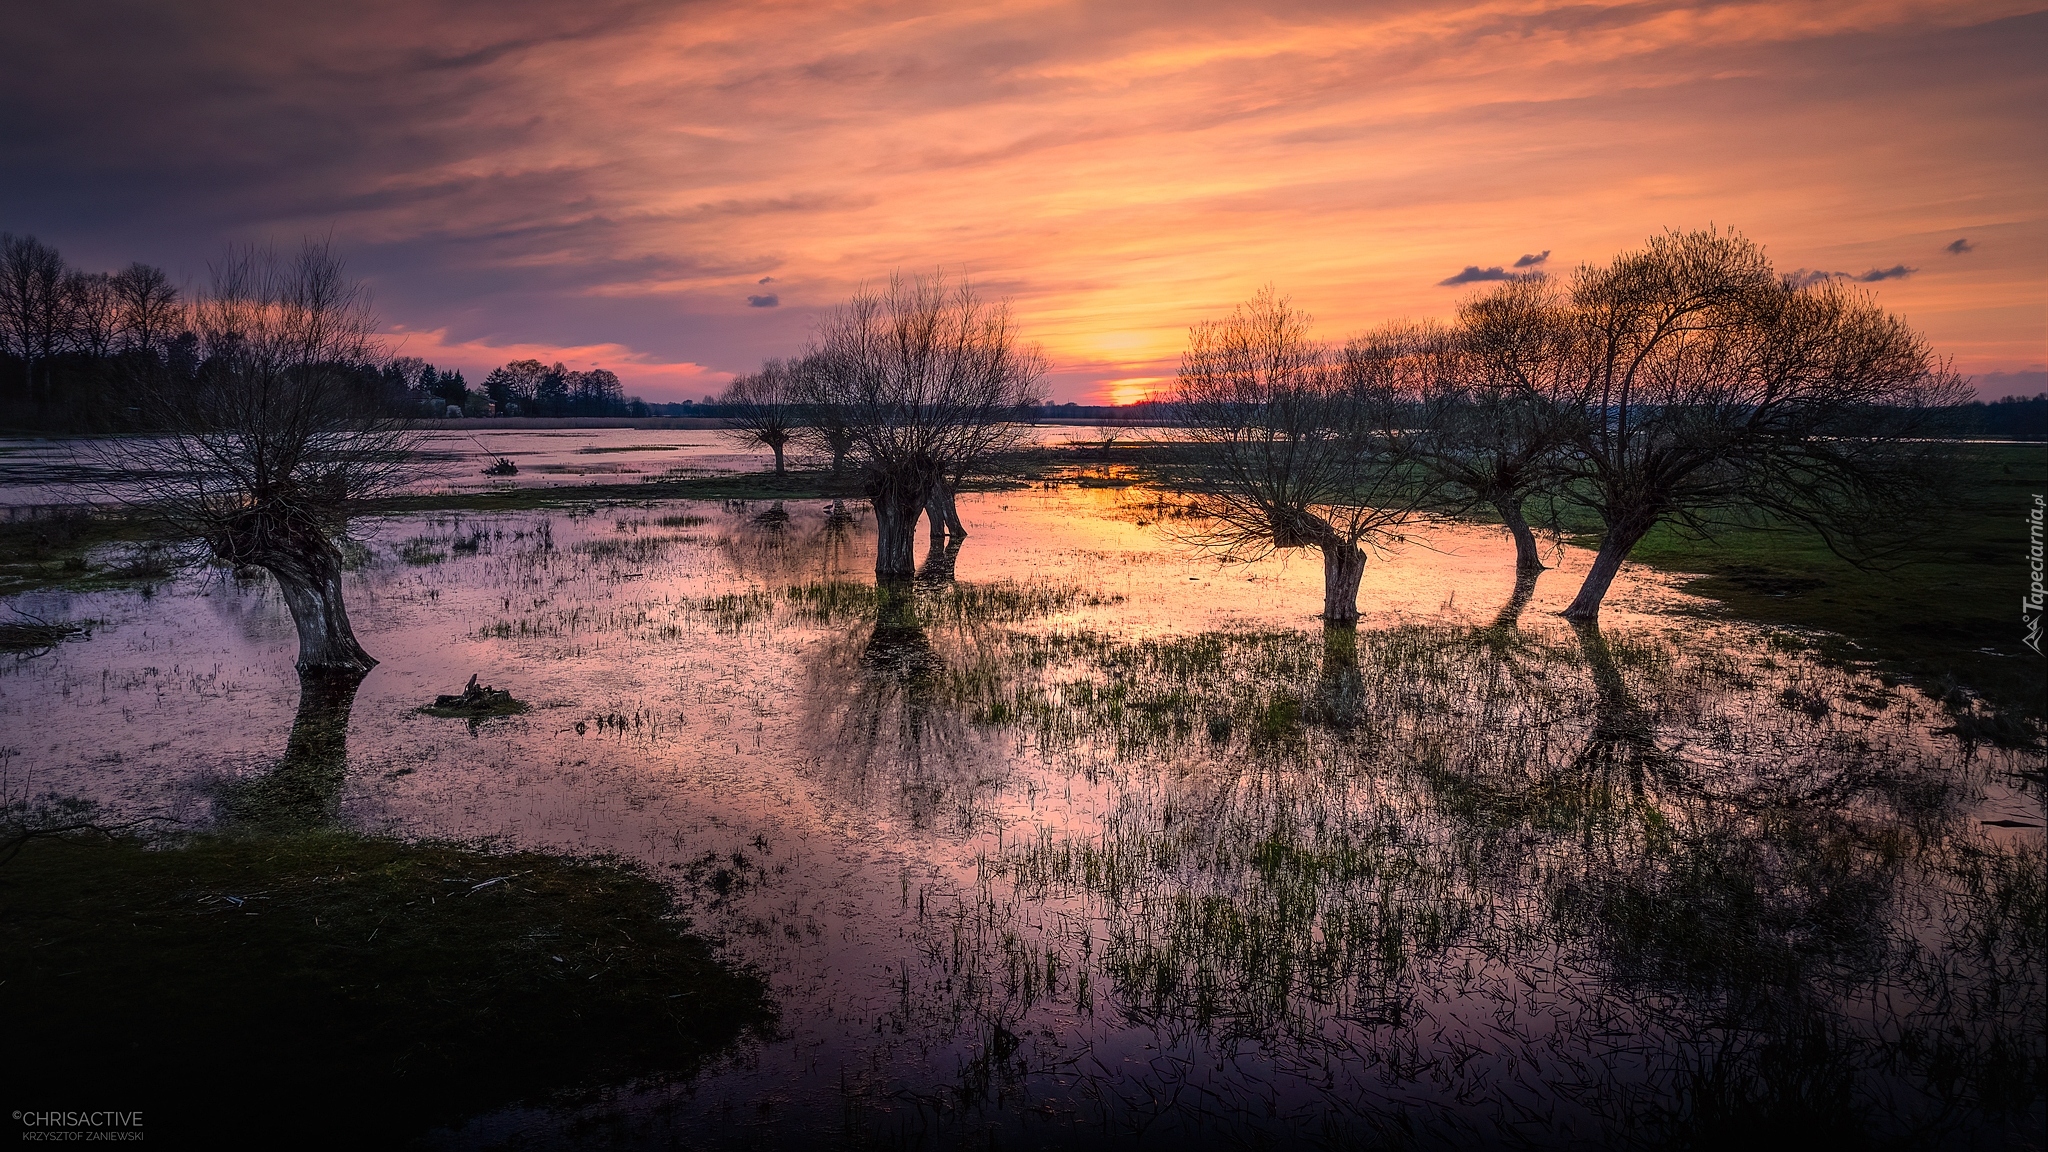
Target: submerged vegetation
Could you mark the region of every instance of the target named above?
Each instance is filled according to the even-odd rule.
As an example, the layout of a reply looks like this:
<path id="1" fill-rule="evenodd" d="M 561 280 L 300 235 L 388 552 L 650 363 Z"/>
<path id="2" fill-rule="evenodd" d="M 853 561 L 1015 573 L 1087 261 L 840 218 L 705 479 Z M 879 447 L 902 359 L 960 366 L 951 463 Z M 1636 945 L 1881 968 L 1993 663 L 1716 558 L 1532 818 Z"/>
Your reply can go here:
<path id="1" fill-rule="evenodd" d="M 357 1052 L 360 1067 L 330 1082 L 395 1095 L 423 1127 L 522 1102 L 519 1125 L 631 1114 L 649 1141 L 715 1138 L 724 1101 L 778 1100 L 728 1141 L 770 1146 L 831 1131 L 883 1146 L 934 1133 L 1026 1142 L 1073 1122 L 1166 1139 L 1358 1143 L 1408 1131 L 1445 1145 L 1504 1138 L 1653 1146 L 1803 1134 L 1815 1140 L 1985 1142 L 2027 1131 L 2046 1109 L 2048 894 L 2023 754 L 1957 743 L 1948 709 L 1853 666 L 1816 660 L 1808 634 L 1689 619 L 1678 630 L 1641 615 L 1574 629 L 1527 571 L 1478 611 L 1372 613 L 1357 627 L 1324 627 L 1268 605 L 1267 570 L 1185 571 L 1171 555 L 1126 551 L 1145 497 L 1044 490 L 967 504 L 1021 519 L 930 547 L 909 583 L 867 582 L 871 523 L 832 503 L 590 504 L 500 516 L 449 511 L 371 527 L 351 579 L 377 615 L 450 645 L 427 684 L 448 687 L 479 666 L 537 708 L 460 730 L 418 717 L 414 692 L 358 707 L 359 680 L 307 679 L 278 765 L 182 778 L 182 744 L 120 766 L 203 796 L 188 832 L 150 847 L 81 830 L 31 839 L 0 871 L 0 902 L 34 910 L 35 997 L 84 971 L 139 985 L 109 994 L 110 1014 L 172 987 L 211 997 L 244 962 L 274 965 L 258 994 L 207 1021 L 165 1002 L 143 1024 L 217 1045 L 251 1014 L 331 981 L 342 1005 L 309 1026 L 333 1054 L 298 1053 L 308 1077 Z M 675 932 L 653 881 L 605 867 L 345 833 L 366 825 L 411 835 L 621 852 L 660 878 L 730 953 L 770 974 L 788 1033 L 677 1092 L 623 1087 L 689 1071 L 757 1014 L 762 990 Z M 168 636 L 98 704 L 210 717 L 219 680 L 162 669 L 190 651 Z M 1119 515 L 1082 549 L 976 553 L 982 539 L 1058 530 L 1087 508 Z M 72 649 L 22 665 L 42 700 L 83 686 L 53 673 Z M 43 904 L 9 877 L 21 865 L 74 875 Z M 0 751 L 0 791 L 51 758 Z M 194 972 L 186 957 L 238 948 L 222 974 Z M 107 1064 L 158 1072 L 166 1059 L 100 1055 Z M 536 1053 L 493 1052 L 515 1024 Z M 224 602 L 271 595 L 261 584 L 220 589 Z M 149 976 L 120 968 L 177 945 Z M 1238 615 L 1202 612 L 1200 599 L 1229 595 Z M 448 1076 L 449 1100 L 406 1095 Z M 410 1026 L 389 1013 L 434 996 Z M 112 778 L 59 764 L 65 781 Z M 55 1036 L 57 1006 L 29 1019 Z"/>

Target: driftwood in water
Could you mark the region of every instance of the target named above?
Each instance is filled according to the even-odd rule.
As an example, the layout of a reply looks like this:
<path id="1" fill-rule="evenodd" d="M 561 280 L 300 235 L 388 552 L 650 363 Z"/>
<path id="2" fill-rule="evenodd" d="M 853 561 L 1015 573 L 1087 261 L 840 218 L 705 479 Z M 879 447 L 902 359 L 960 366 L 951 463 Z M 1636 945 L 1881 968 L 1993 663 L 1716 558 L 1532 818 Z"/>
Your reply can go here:
<path id="1" fill-rule="evenodd" d="M 509 692 L 478 684 L 478 675 L 473 674 L 462 693 L 438 695 L 433 705 L 421 708 L 420 712 L 441 717 L 476 719 L 519 714 L 528 711 L 528 705 L 513 698 Z"/>

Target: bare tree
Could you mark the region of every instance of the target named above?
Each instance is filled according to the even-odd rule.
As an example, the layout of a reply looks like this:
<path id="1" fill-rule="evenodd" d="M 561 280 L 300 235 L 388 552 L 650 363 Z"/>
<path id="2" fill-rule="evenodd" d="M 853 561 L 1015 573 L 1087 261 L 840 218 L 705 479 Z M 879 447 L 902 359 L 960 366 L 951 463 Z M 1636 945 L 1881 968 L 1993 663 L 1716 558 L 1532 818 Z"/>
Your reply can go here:
<path id="1" fill-rule="evenodd" d="M 69 313 L 68 344 L 74 350 L 96 358 L 106 357 L 114 351 L 119 336 L 121 305 L 110 275 L 105 273 L 71 272 L 65 279 L 66 306 Z"/>
<path id="2" fill-rule="evenodd" d="M 728 437 L 744 445 L 760 444 L 773 452 L 775 475 L 785 475 L 785 449 L 796 433 L 801 414 L 797 401 L 793 365 L 781 359 L 769 359 L 757 373 L 737 376 L 717 399 L 725 413 L 723 419 Z"/>
<path id="3" fill-rule="evenodd" d="M 1192 328 L 1174 399 L 1185 475 L 1181 493 L 1193 514 L 1185 540 L 1230 555 L 1249 559 L 1284 549 L 1318 548 L 1324 559 L 1324 621 L 1342 625 L 1358 620 L 1357 597 L 1370 546 L 1390 539 L 1417 510 L 1427 491 L 1411 464 L 1399 424 L 1413 405 L 1386 349 L 1392 338 L 1363 337 L 1337 356 L 1310 335 L 1310 318 L 1267 288 L 1224 320 L 1204 322 Z"/>
<path id="4" fill-rule="evenodd" d="M 415 433 L 383 417 L 375 393 L 360 383 L 379 351 L 367 293 L 324 242 L 308 242 L 290 259 L 257 247 L 235 251 L 213 267 L 211 284 L 191 308 L 203 360 L 190 382 L 169 372 L 148 376 L 139 388 L 144 423 L 163 434 L 104 442 L 105 462 L 147 480 L 117 493 L 124 501 L 221 562 L 262 568 L 274 577 L 298 627 L 300 672 L 360 676 L 376 663 L 356 641 L 343 603 L 340 554 L 336 543 L 358 501 L 395 490 L 415 473 Z"/>
<path id="5" fill-rule="evenodd" d="M 878 524 L 877 579 L 884 582 L 914 578 L 914 530 L 917 518 L 958 469 L 973 466 L 1015 433 L 1014 423 L 1039 402 L 1038 381 L 1044 370 L 1044 356 L 1034 347 L 1021 346 L 1005 305 L 983 303 L 966 283 L 950 287 L 942 277 L 905 279 L 893 276 L 886 291 L 862 290 L 826 320 L 818 334 L 808 389 L 812 404 L 832 408 L 830 418 L 847 429 Z"/>
<path id="6" fill-rule="evenodd" d="M 1561 477 L 1562 454 L 1571 442 L 1584 410 L 1561 399 L 1572 395 L 1568 382 L 1557 377 L 1574 362 L 1555 345 L 1571 333 L 1557 323 L 1542 283 L 1534 280 L 1508 283 L 1461 306 L 1457 329 L 1419 328 L 1412 339 L 1418 390 L 1424 399 L 1423 423 L 1429 432 L 1417 444 L 1419 459 L 1448 485 L 1449 511 L 1461 513 L 1483 505 L 1498 515 L 1515 543 L 1517 572 L 1535 573 L 1546 567 L 1526 510 L 1530 498 L 1553 491 Z"/>
<path id="7" fill-rule="evenodd" d="M 58 251 L 32 237 L 0 233 L 0 336 L 8 350 L 23 358 L 31 403 L 46 403 L 52 399 L 49 360 L 65 348 L 71 325 L 66 267 Z M 35 370 L 40 363 L 44 370 L 39 390 Z"/>
<path id="8" fill-rule="evenodd" d="M 853 431 L 847 421 L 849 411 L 837 401 L 828 357 L 814 352 L 791 361 L 789 366 L 791 395 L 801 408 L 801 421 L 795 432 L 796 441 L 805 448 L 829 458 L 833 479 L 841 479 L 856 446 Z"/>
<path id="9" fill-rule="evenodd" d="M 1563 490 L 1598 513 L 1606 529 L 1592 568 L 1566 616 L 1594 621 L 1609 586 L 1631 550 L 1658 522 L 1672 519 L 1696 531 L 1710 532 L 1717 519 L 1764 515 L 1805 524 L 1849 559 L 1873 558 L 1898 541 L 1897 530 L 1925 520 L 1925 499 L 1937 477 L 1923 438 L 1942 411 L 1964 398 L 1964 389 L 1911 329 L 1854 288 L 1831 282 L 1799 286 L 1775 274 L 1760 248 L 1738 235 L 1710 230 L 1661 236 L 1603 268 L 1581 267 L 1568 290 L 1542 305 L 1562 333 L 1514 356 L 1561 358 L 1565 368 L 1534 368 L 1569 380 L 1579 418 L 1572 446 L 1575 481 Z"/>
<path id="10" fill-rule="evenodd" d="M 112 276 L 111 284 L 118 308 L 117 332 L 123 349 L 160 353 L 184 324 L 184 312 L 177 289 L 161 269 L 138 262 Z"/>

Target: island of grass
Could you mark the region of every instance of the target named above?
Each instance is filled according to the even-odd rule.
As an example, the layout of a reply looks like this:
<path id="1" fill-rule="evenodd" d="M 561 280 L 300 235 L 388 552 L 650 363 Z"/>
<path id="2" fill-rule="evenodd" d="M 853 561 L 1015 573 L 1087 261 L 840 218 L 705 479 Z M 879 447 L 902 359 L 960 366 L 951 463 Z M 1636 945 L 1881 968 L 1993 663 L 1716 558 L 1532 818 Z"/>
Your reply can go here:
<path id="1" fill-rule="evenodd" d="M 145 1111 L 149 1134 L 178 1146 L 204 1146 L 235 1132 L 264 1132 L 279 1143 L 389 1147 L 507 1106 L 569 1104 L 624 1083 L 684 1075 L 770 1015 L 761 981 L 723 966 L 704 942 L 680 930 L 660 885 L 618 864 L 370 838 L 329 830 L 282 835 L 203 834 L 172 845 L 84 828 L 30 835 L 18 826 L 0 833 L 0 1003 L 20 1063 L 11 1083 L 21 1100 L 72 1100 L 80 1085 L 92 1085 L 93 1106 Z"/>

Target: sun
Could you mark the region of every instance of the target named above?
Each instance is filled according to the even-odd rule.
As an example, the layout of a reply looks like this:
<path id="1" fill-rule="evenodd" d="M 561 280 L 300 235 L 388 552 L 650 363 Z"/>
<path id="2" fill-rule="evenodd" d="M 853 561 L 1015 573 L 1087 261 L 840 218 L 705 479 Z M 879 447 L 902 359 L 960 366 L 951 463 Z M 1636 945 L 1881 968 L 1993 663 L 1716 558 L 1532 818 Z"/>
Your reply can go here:
<path id="1" fill-rule="evenodd" d="M 1166 377 L 1141 377 L 1106 381 L 1102 384 L 1102 392 L 1108 403 L 1116 405 L 1129 405 L 1157 398 L 1170 380 Z"/>

